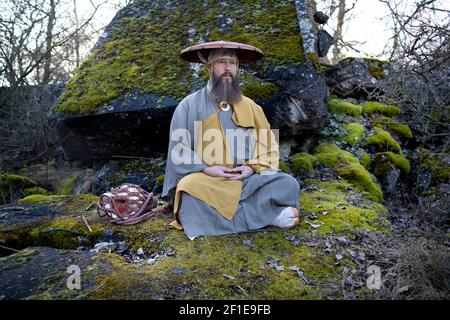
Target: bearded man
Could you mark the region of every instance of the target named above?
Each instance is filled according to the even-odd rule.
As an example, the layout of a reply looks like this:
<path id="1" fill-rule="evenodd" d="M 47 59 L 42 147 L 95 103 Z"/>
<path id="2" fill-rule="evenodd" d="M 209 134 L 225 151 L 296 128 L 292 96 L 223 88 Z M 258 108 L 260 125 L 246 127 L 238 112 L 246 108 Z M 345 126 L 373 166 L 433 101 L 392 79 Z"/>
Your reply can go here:
<path id="1" fill-rule="evenodd" d="M 191 241 L 198 236 L 215 235 L 244 232 L 269 226 L 277 226 L 283 228 L 291 228 L 299 223 L 298 213 L 299 207 L 299 184 L 293 177 L 279 171 L 278 165 L 279 155 L 278 143 L 261 107 L 249 98 L 242 95 L 238 80 L 239 63 L 255 61 L 263 57 L 262 50 L 249 45 L 231 42 L 217 41 L 197 45 L 187 48 L 181 52 L 181 57 L 188 61 L 206 63 L 210 76 L 206 87 L 191 94 L 183 99 L 176 108 L 171 121 L 168 153 L 162 197 L 166 196 L 176 186 L 174 205 L 175 220 L 170 225 L 176 228 L 182 229 Z"/>

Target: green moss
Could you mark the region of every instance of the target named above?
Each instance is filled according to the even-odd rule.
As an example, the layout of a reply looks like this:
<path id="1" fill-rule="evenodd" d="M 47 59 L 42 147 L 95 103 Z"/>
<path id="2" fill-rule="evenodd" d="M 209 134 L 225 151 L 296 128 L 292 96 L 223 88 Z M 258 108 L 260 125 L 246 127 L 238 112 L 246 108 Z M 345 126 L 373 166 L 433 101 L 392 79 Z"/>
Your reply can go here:
<path id="1" fill-rule="evenodd" d="M 344 126 L 347 131 L 346 135 L 340 137 L 341 141 L 343 141 L 353 146 L 361 143 L 364 135 L 364 127 L 362 124 L 358 123 L 349 123 Z"/>
<path id="2" fill-rule="evenodd" d="M 81 195 L 77 195 L 71 196 L 71 199 L 75 199 L 77 201 L 96 202 L 98 202 L 100 198 L 100 196 L 92 194 L 79 194 Z"/>
<path id="3" fill-rule="evenodd" d="M 27 196 L 28 195 L 38 194 L 39 195 L 48 195 L 48 191 L 44 188 L 40 187 L 33 187 L 29 188 L 25 188 L 24 190 L 24 194 Z"/>
<path id="4" fill-rule="evenodd" d="M 309 60 L 315 68 L 316 70 L 320 70 L 321 68 L 319 61 L 318 56 L 315 52 L 311 52 L 307 54 L 307 56 Z"/>
<path id="5" fill-rule="evenodd" d="M 369 73 L 376 79 L 378 80 L 382 80 L 386 78 L 386 74 L 384 72 L 384 67 L 380 65 L 369 65 L 368 68 Z"/>
<path id="6" fill-rule="evenodd" d="M 58 188 L 57 194 L 60 195 L 67 195 L 71 194 L 73 190 L 76 185 L 78 180 L 78 175 L 74 176 L 69 179 Z"/>
<path id="7" fill-rule="evenodd" d="M 400 114 L 400 108 L 394 105 L 388 105 L 384 104 L 374 101 L 367 101 L 369 102 L 365 102 L 362 106 L 362 112 L 365 114 L 381 113 L 391 117 Z"/>
<path id="8" fill-rule="evenodd" d="M 108 105 L 112 100 L 121 98 L 133 89 L 143 94 L 149 93 L 181 99 L 188 94 L 191 83 L 199 85 L 205 78 L 205 73 L 195 74 L 188 63 L 179 58 L 181 50 L 200 41 L 228 40 L 242 42 L 257 46 L 265 52 L 265 60 L 251 65 L 254 70 L 263 70 L 267 64 L 301 63 L 305 62 L 294 3 L 284 1 L 274 4 L 268 3 L 263 7 L 257 2 L 241 3 L 237 11 L 233 5 L 225 7 L 216 1 L 208 0 L 204 6 L 194 6 L 187 0 L 177 1 L 176 9 L 166 7 L 164 3 L 154 2 L 144 18 L 126 18 L 121 20 L 110 33 L 109 40 L 92 53 L 80 66 L 67 85 L 65 93 L 60 97 L 61 103 L 53 109 L 58 113 L 93 113 Z M 231 21 L 228 30 L 218 28 L 222 23 L 223 16 Z M 195 34 L 188 34 L 192 29 Z"/>
<path id="9" fill-rule="evenodd" d="M 390 151 L 390 150 L 398 152 L 401 150 L 399 143 L 386 131 L 378 127 L 373 128 L 377 132 L 373 135 L 369 136 L 366 140 L 366 144 L 370 146 L 371 145 L 375 146 L 377 150 L 382 151 Z"/>
<path id="10" fill-rule="evenodd" d="M 426 169 L 430 170 L 431 174 L 431 180 L 432 184 L 435 184 L 443 182 L 450 182 L 450 167 L 441 157 L 447 155 L 436 154 L 426 149 L 422 148 L 417 150 L 419 166 L 418 171 L 420 172 Z"/>
<path id="11" fill-rule="evenodd" d="M 406 174 L 410 172 L 411 168 L 408 160 L 403 157 L 402 155 L 391 152 L 385 152 L 381 153 L 377 153 L 374 160 L 375 166 L 374 173 L 378 176 L 383 176 L 394 168 L 397 168 L 401 170 L 401 172 Z"/>
<path id="12" fill-rule="evenodd" d="M 388 63 L 387 61 L 381 60 L 375 58 L 369 57 L 359 58 L 351 57 L 347 57 L 341 60 L 342 61 L 352 61 L 356 59 L 360 59 L 364 60 L 367 64 L 367 68 L 372 77 L 373 77 L 378 80 L 382 80 L 386 78 L 387 75 L 385 71 L 385 67 Z"/>
<path id="13" fill-rule="evenodd" d="M 409 126 L 405 124 L 391 124 L 393 125 L 389 125 L 389 130 L 405 138 L 410 139 L 413 137 L 412 132 Z"/>
<path id="14" fill-rule="evenodd" d="M 6 191 L 10 189 L 15 189 L 13 190 L 28 188 L 36 185 L 34 181 L 27 177 L 11 173 L 2 173 L 0 176 L 0 191 Z"/>
<path id="15" fill-rule="evenodd" d="M 367 153 L 363 152 L 361 156 L 360 163 L 368 170 L 369 170 L 372 160 L 371 161 L 371 156 Z"/>
<path id="16" fill-rule="evenodd" d="M 429 114 L 432 120 L 440 122 L 446 122 L 448 118 L 445 113 L 441 109 L 437 108 L 434 111 Z M 448 111 L 450 110 L 450 106 L 446 106 L 445 108 L 447 112 L 447 116 L 449 114 Z"/>
<path id="17" fill-rule="evenodd" d="M 340 99 L 339 99 L 334 98 L 329 100 L 328 107 L 329 111 L 336 114 L 345 114 L 350 116 L 357 117 L 361 115 L 362 111 L 362 107 Z"/>
<path id="18" fill-rule="evenodd" d="M 33 203 L 52 202 L 57 201 L 65 198 L 65 196 L 63 195 L 46 195 L 35 194 L 24 197 L 18 200 L 19 203 Z"/>
<path id="19" fill-rule="evenodd" d="M 164 178 L 165 176 L 163 175 L 161 175 L 157 177 L 156 180 L 157 186 L 162 186 L 164 183 Z"/>
<path id="20" fill-rule="evenodd" d="M 302 281 L 296 272 L 288 269 L 289 266 L 298 266 L 311 281 L 330 280 L 336 278 L 332 257 L 319 250 L 303 245 L 293 246 L 287 237 L 298 233 L 299 229 L 272 233 L 265 233 L 211 237 L 203 237 L 191 242 L 187 240 L 184 234 L 178 231 L 167 232 L 164 240 L 161 244 L 162 248 L 171 248 L 177 253 L 173 256 L 160 258 L 153 266 L 139 267 L 126 263 L 122 257 L 110 254 L 100 254 L 94 258 L 96 265 L 108 265 L 111 273 L 97 276 L 96 284 L 99 288 L 92 293 L 93 299 L 140 299 L 171 296 L 178 299 L 317 299 L 322 297 L 320 290 Z M 278 264 L 285 267 L 285 271 L 279 271 L 268 266 L 267 260 L 278 258 Z M 243 239 L 249 240 L 253 246 L 243 245 Z M 172 271 L 176 269 L 183 271 L 176 273 Z M 180 286 L 187 289 L 180 292 Z"/>
<path id="21" fill-rule="evenodd" d="M 359 163 L 358 159 L 354 155 L 347 151 L 340 149 L 337 145 L 326 143 L 321 143 L 315 150 L 315 157 L 318 163 L 323 164 L 327 166 L 332 166 L 340 161 L 347 162 Z"/>
<path id="22" fill-rule="evenodd" d="M 315 213 L 317 219 L 309 222 L 322 225 L 315 230 L 305 223 L 300 227 L 304 230 L 312 230 L 313 233 L 324 234 L 335 233 L 349 235 L 354 235 L 354 232 L 364 229 L 384 233 L 388 231 L 389 222 L 386 218 L 387 210 L 382 204 L 365 199 L 355 201 L 350 194 L 357 191 L 350 183 L 344 180 L 321 181 L 308 179 L 304 183 L 317 187 L 312 191 L 305 191 L 300 194 L 300 200 L 301 211 L 305 213 Z"/>
<path id="23" fill-rule="evenodd" d="M 279 160 L 279 169 L 284 172 L 287 173 L 291 173 L 291 171 L 289 167 L 283 160 Z"/>
<path id="24" fill-rule="evenodd" d="M 86 226 L 79 217 L 73 215 L 69 216 L 56 217 L 49 222 L 34 228 L 29 232 L 30 241 L 35 245 L 52 247 L 62 249 L 76 249 L 79 245 L 79 237 L 82 236 L 93 242 L 104 234 L 104 225 L 91 223 L 90 225 L 92 232 Z"/>
<path id="25" fill-rule="evenodd" d="M 388 125 L 394 124 L 395 122 L 392 118 L 384 116 L 380 116 L 374 121 L 373 126 L 374 127 L 380 128 L 382 129 L 386 129 Z"/>
<path id="26" fill-rule="evenodd" d="M 249 83 L 242 86 L 242 93 L 246 96 L 252 99 L 267 99 L 273 96 L 279 90 L 277 86 L 271 83 Z"/>
<path id="27" fill-rule="evenodd" d="M 393 133 L 395 133 L 405 138 L 410 139 L 412 138 L 412 132 L 409 126 L 405 124 L 401 124 L 397 123 L 392 119 L 388 117 L 380 117 L 375 120 L 375 121 L 373 126 L 388 130 Z"/>
<path id="28" fill-rule="evenodd" d="M 309 172 L 314 173 L 315 171 L 316 158 L 312 155 L 308 153 L 302 152 L 303 153 L 298 153 L 290 157 L 289 159 L 292 164 L 292 171 L 296 173 L 303 172 Z"/>
<path id="29" fill-rule="evenodd" d="M 383 197 L 380 185 L 375 181 L 373 179 L 369 172 L 361 165 L 357 157 L 348 152 L 341 149 L 337 146 L 332 144 L 322 143 L 315 149 L 315 156 L 318 163 L 331 167 L 337 174 L 350 182 L 360 190 L 364 190 L 369 193 L 367 196 L 377 201 L 381 201 Z"/>

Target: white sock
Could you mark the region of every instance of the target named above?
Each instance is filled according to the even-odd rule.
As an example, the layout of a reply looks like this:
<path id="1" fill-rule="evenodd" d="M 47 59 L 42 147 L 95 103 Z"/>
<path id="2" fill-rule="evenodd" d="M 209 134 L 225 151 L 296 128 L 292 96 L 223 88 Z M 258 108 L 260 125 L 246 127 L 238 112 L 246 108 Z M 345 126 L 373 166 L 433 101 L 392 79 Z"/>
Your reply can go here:
<path id="1" fill-rule="evenodd" d="M 298 219 L 298 216 L 295 216 L 295 208 L 291 207 L 286 207 L 286 208 L 282 210 L 280 214 L 275 218 L 272 224 L 273 225 L 282 228 L 288 228 L 293 227 Z"/>

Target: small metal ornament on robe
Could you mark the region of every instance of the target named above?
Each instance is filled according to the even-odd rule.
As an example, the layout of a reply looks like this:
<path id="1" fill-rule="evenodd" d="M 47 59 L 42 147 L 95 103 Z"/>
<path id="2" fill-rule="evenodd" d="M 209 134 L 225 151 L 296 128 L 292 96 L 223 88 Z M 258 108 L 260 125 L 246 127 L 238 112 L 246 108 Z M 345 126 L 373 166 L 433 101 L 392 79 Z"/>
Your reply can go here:
<path id="1" fill-rule="evenodd" d="M 224 111 L 228 111 L 230 109 L 230 105 L 225 101 L 221 101 L 218 106 L 220 110 Z"/>

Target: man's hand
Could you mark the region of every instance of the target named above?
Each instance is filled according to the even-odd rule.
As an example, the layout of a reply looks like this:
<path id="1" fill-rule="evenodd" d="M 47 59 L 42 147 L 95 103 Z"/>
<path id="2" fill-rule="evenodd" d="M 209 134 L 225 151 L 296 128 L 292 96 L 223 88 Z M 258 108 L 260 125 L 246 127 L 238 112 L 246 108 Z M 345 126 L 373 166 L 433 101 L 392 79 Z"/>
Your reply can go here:
<path id="1" fill-rule="evenodd" d="M 214 177 L 223 177 L 231 179 L 239 176 L 242 174 L 236 173 L 227 173 L 229 172 L 236 169 L 231 169 L 226 167 L 220 166 L 212 166 L 204 169 L 203 172 L 204 173 L 209 176 Z"/>
<path id="2" fill-rule="evenodd" d="M 241 173 L 236 176 L 228 179 L 233 180 L 242 180 L 249 177 L 254 174 L 254 171 L 252 167 L 248 166 L 240 166 L 232 169 L 232 171 L 239 172 Z"/>

